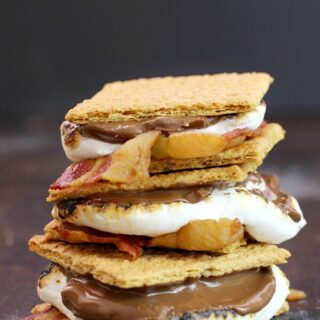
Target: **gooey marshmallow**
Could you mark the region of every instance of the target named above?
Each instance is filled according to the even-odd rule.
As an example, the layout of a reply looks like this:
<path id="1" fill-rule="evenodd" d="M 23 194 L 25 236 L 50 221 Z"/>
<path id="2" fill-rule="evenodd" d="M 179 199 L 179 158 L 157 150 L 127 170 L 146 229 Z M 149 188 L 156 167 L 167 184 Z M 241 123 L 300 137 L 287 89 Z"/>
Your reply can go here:
<path id="1" fill-rule="evenodd" d="M 190 222 L 197 220 L 217 220 L 221 218 L 237 219 L 244 225 L 245 229 L 253 238 L 259 242 L 274 244 L 279 244 L 294 237 L 306 223 L 296 198 L 292 197 L 292 204 L 295 210 L 300 214 L 301 218 L 298 222 L 293 221 L 290 216 L 274 203 L 251 191 L 256 190 L 264 191 L 267 187 L 265 181 L 262 179 L 258 181 L 250 180 L 243 186 L 238 186 L 234 183 L 229 183 L 226 188 L 215 188 L 211 194 L 206 198 L 196 203 L 175 202 L 156 205 L 133 205 L 130 209 L 118 214 L 114 214 L 114 209 L 107 207 L 103 209 L 89 205 L 81 205 L 76 207 L 76 213 L 66 217 L 65 220 L 79 226 L 85 226 L 102 231 L 116 234 L 137 235 L 154 237 L 165 234 L 175 232 Z M 58 211 L 54 209 L 53 214 L 54 218 L 59 219 Z"/>
<path id="2" fill-rule="evenodd" d="M 266 104 L 260 104 L 254 111 L 239 114 L 235 117 L 229 118 L 223 118 L 218 122 L 206 128 L 200 129 L 188 130 L 184 132 L 176 133 L 174 135 L 182 135 L 187 132 L 219 135 L 223 135 L 238 129 L 242 129 L 255 130 L 262 124 L 266 110 Z M 71 161 L 80 161 L 86 159 L 92 159 L 111 154 L 119 148 L 122 144 L 104 142 L 97 139 L 81 136 L 80 135 L 77 147 L 72 148 L 65 144 L 64 140 L 64 136 L 61 135 L 62 145 L 66 155 Z"/>
<path id="3" fill-rule="evenodd" d="M 231 313 L 227 313 L 226 320 L 230 319 L 235 320 L 235 319 L 244 320 L 270 320 L 281 308 L 289 293 L 289 282 L 283 272 L 278 267 L 273 265 L 272 270 L 276 286 L 274 294 L 268 304 L 263 307 L 260 311 L 242 316 L 238 314 Z M 45 281 L 40 281 L 37 288 L 39 298 L 44 302 L 52 304 L 71 320 L 83 320 L 75 315 L 63 304 L 61 293 L 67 282 L 66 276 L 59 270 L 55 268 L 55 272 L 52 272 L 45 276 Z"/>

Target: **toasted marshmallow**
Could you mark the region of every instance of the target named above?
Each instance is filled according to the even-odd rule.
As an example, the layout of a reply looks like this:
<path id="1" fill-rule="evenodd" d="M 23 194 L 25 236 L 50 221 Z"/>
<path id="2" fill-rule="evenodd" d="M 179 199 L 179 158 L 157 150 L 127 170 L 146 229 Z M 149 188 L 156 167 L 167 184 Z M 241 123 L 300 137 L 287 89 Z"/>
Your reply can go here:
<path id="1" fill-rule="evenodd" d="M 40 299 L 44 302 L 52 304 L 54 306 L 70 319 L 73 320 L 82 320 L 77 317 L 63 304 L 62 300 L 61 293 L 63 289 L 67 284 L 67 278 L 59 268 L 53 267 L 44 276 L 39 279 L 37 287 L 37 292 Z"/>
<path id="2" fill-rule="evenodd" d="M 216 315 L 214 319 L 221 319 L 258 320 L 269 320 L 281 309 L 289 293 L 289 282 L 285 275 L 278 267 L 273 265 L 271 268 L 274 276 L 276 286 L 274 294 L 268 304 L 263 307 L 260 311 L 242 316 L 233 312 L 227 313 L 223 316 Z M 55 266 L 50 272 L 39 280 L 37 289 L 38 295 L 43 302 L 50 303 L 58 309 L 71 320 L 82 320 L 73 314 L 63 303 L 61 293 L 67 282 L 67 277 Z"/>
<path id="3" fill-rule="evenodd" d="M 186 133 L 198 133 L 218 135 L 223 135 L 238 129 L 242 129 L 255 130 L 262 124 L 266 110 L 266 104 L 260 104 L 256 109 L 250 112 L 242 113 L 238 114 L 236 117 L 228 118 L 223 118 L 216 123 L 206 128 L 190 130 L 178 133 L 173 133 L 176 135 L 182 135 Z M 97 139 L 86 137 L 79 135 L 76 147 L 71 147 L 65 144 L 64 136 L 61 135 L 62 145 L 67 157 L 72 161 L 78 161 L 86 159 L 92 159 L 111 154 L 119 148 L 122 145 L 118 143 L 109 143 Z"/>
<path id="4" fill-rule="evenodd" d="M 267 187 L 265 180 L 261 179 L 249 180 L 244 184 L 229 183 L 226 188 L 216 188 L 204 199 L 196 203 L 176 202 L 156 204 L 142 204 L 132 205 L 127 209 L 112 203 L 103 207 L 86 204 L 76 205 L 72 213 L 62 218 L 56 205 L 53 210 L 53 218 L 62 219 L 79 226 L 85 226 L 102 231 L 117 234 L 136 235 L 154 237 L 175 232 L 192 221 L 199 220 L 219 220 L 220 218 L 237 219 L 244 225 L 246 232 L 259 242 L 274 244 L 279 244 L 294 237 L 306 223 L 298 203 L 296 199 L 290 196 L 292 201 L 292 207 L 300 217 L 299 221 L 294 221 L 280 205 L 263 197 L 258 191 L 264 192 Z"/>

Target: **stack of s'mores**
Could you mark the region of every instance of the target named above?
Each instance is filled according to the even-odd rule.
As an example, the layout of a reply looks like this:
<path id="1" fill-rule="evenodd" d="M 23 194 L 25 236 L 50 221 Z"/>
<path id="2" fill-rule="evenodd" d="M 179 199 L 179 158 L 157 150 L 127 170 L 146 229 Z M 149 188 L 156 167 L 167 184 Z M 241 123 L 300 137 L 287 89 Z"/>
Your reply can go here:
<path id="1" fill-rule="evenodd" d="M 29 240 L 30 250 L 53 262 L 39 279 L 37 291 L 44 304 L 36 306 L 30 319 L 69 319 L 73 320 L 132 319 L 250 319 L 267 320 L 288 309 L 289 282 L 277 265 L 285 263 L 291 254 L 277 245 L 294 237 L 306 223 L 296 200 L 280 189 L 276 176 L 260 174 L 257 170 L 273 146 L 285 137 L 281 125 L 265 121 L 266 104 L 263 99 L 273 79 L 266 73 L 229 74 L 155 78 L 109 83 L 93 97 L 80 103 L 68 112 L 61 126 L 62 145 L 72 163 L 50 187 L 48 200 L 53 203 L 52 220 L 44 229 L 44 235 L 36 235 Z"/>

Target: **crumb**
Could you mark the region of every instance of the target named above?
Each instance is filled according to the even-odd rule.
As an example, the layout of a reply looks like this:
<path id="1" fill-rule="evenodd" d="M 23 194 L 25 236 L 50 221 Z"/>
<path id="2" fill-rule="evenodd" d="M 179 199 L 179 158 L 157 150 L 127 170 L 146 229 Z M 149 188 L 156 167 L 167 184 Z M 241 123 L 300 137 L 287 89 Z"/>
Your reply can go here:
<path id="1" fill-rule="evenodd" d="M 287 301 L 292 302 L 301 300 L 306 298 L 307 296 L 305 292 L 300 290 L 292 289 L 290 289 L 290 292 L 287 298 Z"/>

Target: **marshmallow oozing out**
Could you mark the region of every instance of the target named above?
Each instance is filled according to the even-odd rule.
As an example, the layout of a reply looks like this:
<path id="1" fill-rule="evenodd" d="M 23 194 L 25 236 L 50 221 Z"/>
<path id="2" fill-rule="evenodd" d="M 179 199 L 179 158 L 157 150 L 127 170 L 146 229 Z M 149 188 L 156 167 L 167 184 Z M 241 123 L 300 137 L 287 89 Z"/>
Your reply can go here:
<path id="1" fill-rule="evenodd" d="M 192 221 L 199 220 L 218 220 L 222 218 L 238 219 L 245 229 L 256 241 L 273 244 L 279 244 L 294 237 L 306 223 L 298 203 L 294 197 L 290 196 L 292 207 L 301 218 L 295 222 L 285 210 L 274 202 L 263 197 L 258 191 L 264 192 L 268 186 L 263 178 L 256 180 L 249 180 L 244 184 L 228 183 L 226 187 L 213 189 L 212 193 L 199 202 L 191 203 L 178 201 L 169 203 L 163 203 L 155 205 L 147 204 L 132 205 L 129 209 L 124 210 L 116 206 L 101 207 L 88 204 L 82 205 L 77 205 L 73 214 L 67 215 L 64 220 L 76 225 L 90 227 L 97 230 L 118 234 L 134 235 L 154 237 L 175 232 Z M 61 219 L 56 205 L 53 211 L 54 218 Z"/>

